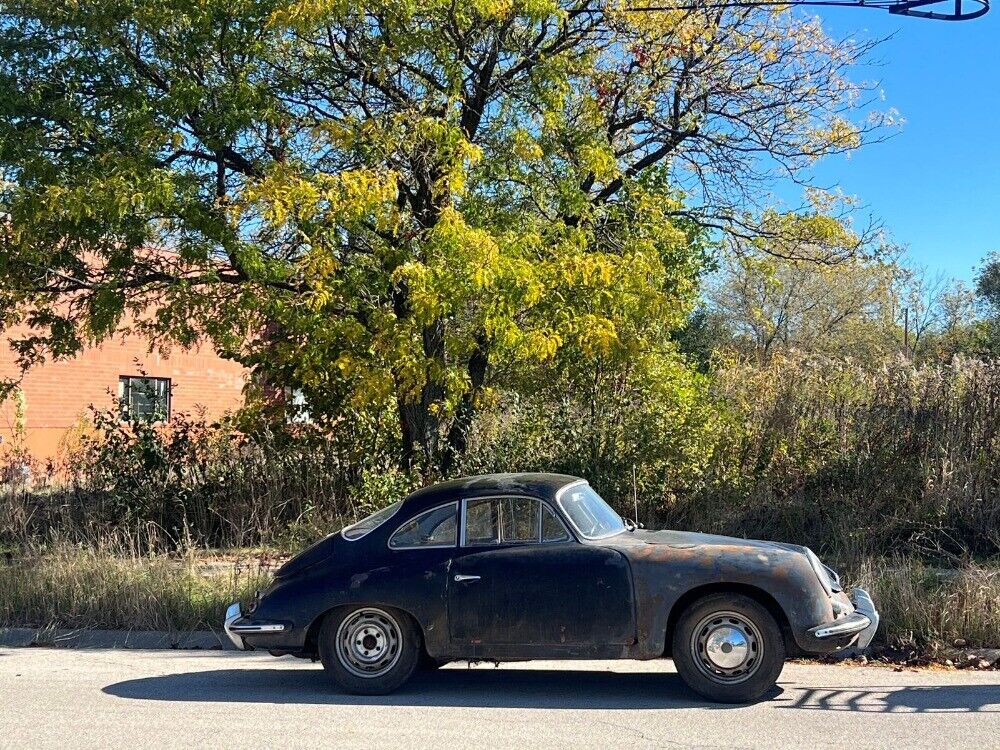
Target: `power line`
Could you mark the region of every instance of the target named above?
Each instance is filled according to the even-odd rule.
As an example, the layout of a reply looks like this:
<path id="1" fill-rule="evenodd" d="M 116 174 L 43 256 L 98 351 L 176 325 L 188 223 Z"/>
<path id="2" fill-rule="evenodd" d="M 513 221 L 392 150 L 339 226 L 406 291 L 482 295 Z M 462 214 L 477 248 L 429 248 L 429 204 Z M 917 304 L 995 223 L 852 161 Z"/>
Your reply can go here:
<path id="1" fill-rule="evenodd" d="M 726 3 L 715 0 L 691 3 L 678 0 L 677 3 L 661 3 L 623 8 L 626 12 L 652 12 L 685 11 L 736 8 L 812 6 L 833 7 L 847 7 L 885 10 L 891 14 L 936 20 L 947 20 L 951 21 L 970 20 L 986 14 L 990 8 L 990 0 L 784 0 L 732 0 Z M 929 9 L 930 6 L 936 6 L 937 10 Z M 940 10 L 945 6 L 949 6 L 948 10 Z"/>

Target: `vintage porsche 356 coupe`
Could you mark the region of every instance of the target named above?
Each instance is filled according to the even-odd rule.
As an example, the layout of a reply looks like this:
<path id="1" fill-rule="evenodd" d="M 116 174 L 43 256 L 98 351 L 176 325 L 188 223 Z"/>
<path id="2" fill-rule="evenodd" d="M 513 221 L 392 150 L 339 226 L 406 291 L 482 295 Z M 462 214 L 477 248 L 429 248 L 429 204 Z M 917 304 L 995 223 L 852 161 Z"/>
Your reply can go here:
<path id="1" fill-rule="evenodd" d="M 239 602 L 230 606 L 223 626 L 236 647 L 322 660 L 325 669 L 342 688 L 360 694 L 383 694 L 399 688 L 417 669 L 459 660 L 600 659 L 652 659 L 669 656 L 688 685 L 707 699 L 743 703 L 760 698 L 775 684 L 787 654 L 823 654 L 870 644 L 880 619 L 866 591 L 843 592 L 837 574 L 821 563 L 808 547 L 675 531 L 646 531 L 617 515 L 583 479 L 555 474 L 503 474 L 460 479 L 425 488 L 304 550 L 277 571 L 274 582 L 243 611 Z"/>

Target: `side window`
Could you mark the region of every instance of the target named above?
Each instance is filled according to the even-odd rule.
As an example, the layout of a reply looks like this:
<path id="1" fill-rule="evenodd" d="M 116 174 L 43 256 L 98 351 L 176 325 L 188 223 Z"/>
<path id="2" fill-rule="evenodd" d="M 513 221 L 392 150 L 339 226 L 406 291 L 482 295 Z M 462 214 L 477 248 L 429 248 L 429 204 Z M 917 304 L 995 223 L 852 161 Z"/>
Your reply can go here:
<path id="1" fill-rule="evenodd" d="M 452 503 L 425 512 L 406 522 L 397 529 L 389 540 L 390 548 L 432 547 L 455 546 L 457 539 L 457 503 Z"/>
<path id="2" fill-rule="evenodd" d="M 465 528 L 464 543 L 469 546 L 500 543 L 500 506 L 498 500 L 475 500 L 466 502 L 465 513 Z"/>
<path id="3" fill-rule="evenodd" d="M 539 519 L 540 501 L 529 498 L 505 498 L 500 501 L 502 512 L 501 534 L 503 542 L 537 542 L 539 538 Z"/>
<path id="4" fill-rule="evenodd" d="M 570 537 L 569 533 L 562 521 L 548 505 L 542 505 L 541 536 L 543 542 L 557 542 L 568 541 Z"/>
<path id="5" fill-rule="evenodd" d="M 463 542 L 464 546 L 476 546 L 506 543 L 568 542 L 571 538 L 564 524 L 549 506 L 536 499 L 519 497 L 466 500 L 465 509 L 465 530 Z"/>

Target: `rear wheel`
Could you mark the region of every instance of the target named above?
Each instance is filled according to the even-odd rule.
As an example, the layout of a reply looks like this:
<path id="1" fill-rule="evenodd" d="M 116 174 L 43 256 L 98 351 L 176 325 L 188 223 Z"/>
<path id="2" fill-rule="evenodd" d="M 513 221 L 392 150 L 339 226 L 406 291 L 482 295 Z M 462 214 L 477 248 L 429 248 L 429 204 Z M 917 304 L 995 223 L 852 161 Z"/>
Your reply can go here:
<path id="1" fill-rule="evenodd" d="M 674 631 L 672 653 L 677 670 L 686 683 L 699 694 L 714 701 L 733 703 L 750 702 L 758 699 L 774 686 L 783 667 L 785 656 L 784 640 L 775 619 L 764 606 L 747 596 L 736 594 L 715 594 L 696 601 L 681 616 Z"/>
<path id="2" fill-rule="evenodd" d="M 422 651 L 420 633 L 415 623 L 407 614 L 393 608 L 365 606 L 340 610 L 327 616 L 319 634 L 319 651 L 324 668 L 336 683 L 346 691 L 357 694 L 376 695 L 392 692 L 406 682 L 415 671 Z"/>

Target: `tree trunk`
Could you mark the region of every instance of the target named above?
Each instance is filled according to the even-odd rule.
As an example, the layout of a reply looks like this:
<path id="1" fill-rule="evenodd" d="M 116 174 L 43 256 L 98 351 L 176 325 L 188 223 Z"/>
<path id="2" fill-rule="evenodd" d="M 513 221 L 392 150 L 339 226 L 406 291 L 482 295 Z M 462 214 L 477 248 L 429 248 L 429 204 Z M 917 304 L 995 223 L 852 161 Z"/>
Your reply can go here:
<path id="1" fill-rule="evenodd" d="M 429 375 L 417 399 L 408 401 L 404 396 L 397 396 L 397 405 L 400 421 L 402 444 L 400 463 L 402 470 L 409 471 L 417 466 L 432 471 L 441 467 L 441 419 L 435 405 L 439 408 L 443 403 L 444 387 Z M 444 336 L 445 324 L 439 320 L 424 328 L 422 335 L 424 356 L 442 369 L 446 365 Z"/>
<path id="2" fill-rule="evenodd" d="M 462 397 L 448 434 L 442 454 L 441 469 L 444 474 L 450 473 L 455 467 L 458 460 L 465 452 L 468 446 L 468 434 L 476 413 L 476 400 L 484 385 L 489 362 L 485 336 L 481 334 L 477 336 L 477 345 L 470 358 L 467 369 L 470 381 L 470 388 Z"/>

